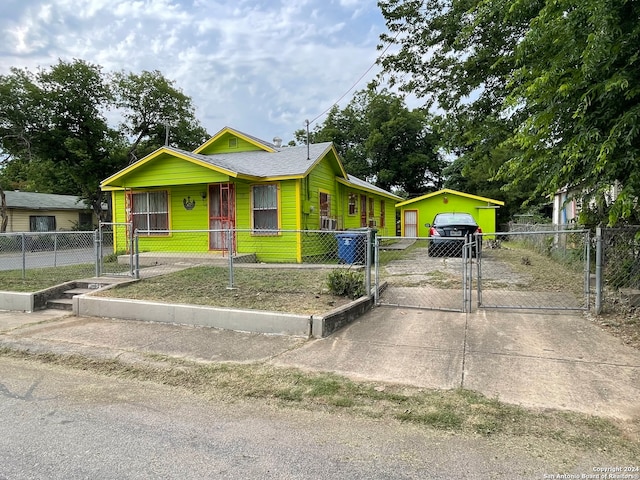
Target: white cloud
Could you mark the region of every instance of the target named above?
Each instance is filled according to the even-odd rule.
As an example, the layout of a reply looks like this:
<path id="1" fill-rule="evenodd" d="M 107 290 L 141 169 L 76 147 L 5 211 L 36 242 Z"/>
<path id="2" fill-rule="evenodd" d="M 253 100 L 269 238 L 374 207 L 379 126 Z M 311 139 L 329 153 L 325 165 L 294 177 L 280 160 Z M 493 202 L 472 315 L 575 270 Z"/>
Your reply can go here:
<path id="1" fill-rule="evenodd" d="M 0 48 L 0 74 L 6 73 L 11 66 L 33 69 L 54 64 L 59 59 L 80 58 L 103 66 L 106 71 L 124 70 L 128 71 L 159 70 L 192 98 L 200 121 L 212 134 L 227 124 L 267 140 L 277 135 L 287 140 L 292 138 L 295 130 L 303 127 L 305 119 L 311 119 L 326 109 L 349 88 L 376 60 L 378 36 L 384 29 L 384 23 L 374 0 L 308 0 L 292 2 L 288 0 L 49 0 L 45 3 L 37 0 L 25 0 L 0 6 L 0 32 L 6 40 Z M 376 70 L 355 88 L 364 88 Z"/>

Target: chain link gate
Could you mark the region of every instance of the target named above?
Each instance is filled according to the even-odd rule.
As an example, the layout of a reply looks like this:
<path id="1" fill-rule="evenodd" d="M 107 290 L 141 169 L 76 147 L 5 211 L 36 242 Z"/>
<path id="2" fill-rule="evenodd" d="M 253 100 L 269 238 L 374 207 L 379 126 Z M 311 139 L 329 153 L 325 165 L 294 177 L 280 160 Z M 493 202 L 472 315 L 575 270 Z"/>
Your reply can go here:
<path id="1" fill-rule="evenodd" d="M 375 296 L 377 305 L 462 312 L 466 312 L 470 308 L 473 282 L 473 259 L 477 256 L 478 248 L 476 242 L 472 239 L 461 237 L 436 240 L 428 237 L 389 237 L 377 236 L 375 243 Z"/>
<path id="2" fill-rule="evenodd" d="M 541 231 L 505 232 L 489 234 L 479 234 L 483 247 L 478 263 L 477 286 L 478 307 L 485 308 L 567 310 L 588 310 L 591 302 L 591 244 L 589 230 L 556 230 L 550 224 L 548 229 Z"/>
<path id="3" fill-rule="evenodd" d="M 96 276 L 135 276 L 136 267 L 135 264 L 135 245 L 133 231 L 133 227 L 131 223 L 117 223 L 101 222 L 97 233 L 96 246 Z"/>
<path id="4" fill-rule="evenodd" d="M 471 312 L 475 306 L 485 308 L 567 310 L 588 310 L 591 302 L 591 242 L 588 230 L 548 230 L 546 231 L 510 232 L 474 235 L 459 239 L 447 238 L 445 243 L 438 239 L 414 237 L 377 237 L 375 252 L 375 292 L 377 305 L 465 312 Z"/>

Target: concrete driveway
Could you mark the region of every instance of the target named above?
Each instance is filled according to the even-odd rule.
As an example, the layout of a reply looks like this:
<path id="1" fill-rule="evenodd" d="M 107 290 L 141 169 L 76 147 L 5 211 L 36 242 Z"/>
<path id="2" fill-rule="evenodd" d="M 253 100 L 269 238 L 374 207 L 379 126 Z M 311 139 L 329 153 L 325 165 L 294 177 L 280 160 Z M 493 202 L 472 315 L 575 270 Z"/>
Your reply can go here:
<path id="1" fill-rule="evenodd" d="M 505 402 L 531 407 L 566 409 L 591 414 L 627 419 L 640 418 L 640 351 L 623 345 L 619 340 L 604 332 L 580 313 L 567 314 L 496 310 L 462 313 L 379 307 L 331 337 L 307 343 L 274 359 L 273 363 L 306 369 L 332 371 L 357 379 L 408 384 L 428 388 L 452 389 L 462 387 L 477 391 Z"/>

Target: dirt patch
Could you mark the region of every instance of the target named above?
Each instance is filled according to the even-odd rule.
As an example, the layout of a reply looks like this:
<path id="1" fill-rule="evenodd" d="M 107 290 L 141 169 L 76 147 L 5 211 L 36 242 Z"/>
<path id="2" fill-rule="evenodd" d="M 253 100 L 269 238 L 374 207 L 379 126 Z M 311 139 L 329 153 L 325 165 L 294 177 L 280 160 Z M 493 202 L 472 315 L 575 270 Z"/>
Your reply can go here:
<path id="1" fill-rule="evenodd" d="M 618 310 L 597 315 L 591 312 L 587 315 L 591 322 L 597 325 L 608 333 L 620 339 L 626 345 L 636 349 L 640 350 L 640 309 L 625 307 L 618 307 Z"/>

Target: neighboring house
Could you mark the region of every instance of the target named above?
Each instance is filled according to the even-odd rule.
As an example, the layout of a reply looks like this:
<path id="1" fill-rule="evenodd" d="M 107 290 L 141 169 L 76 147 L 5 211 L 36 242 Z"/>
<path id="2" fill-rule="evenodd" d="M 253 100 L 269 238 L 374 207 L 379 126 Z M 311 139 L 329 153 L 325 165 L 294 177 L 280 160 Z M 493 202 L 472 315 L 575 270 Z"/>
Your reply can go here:
<path id="1" fill-rule="evenodd" d="M 433 220 L 436 214 L 447 212 L 464 212 L 472 215 L 484 233 L 496 231 L 496 211 L 504 202 L 448 189 L 438 191 L 395 204 L 400 211 L 401 235 L 405 237 L 427 237 L 429 233 L 429 225 Z"/>
<path id="2" fill-rule="evenodd" d="M 257 243 L 264 245 L 277 245 L 283 256 L 273 261 L 303 261 L 304 257 L 322 254 L 310 234 L 282 235 L 284 230 L 308 231 L 313 230 L 333 231 L 364 227 L 375 227 L 381 235 L 395 235 L 395 204 L 400 197 L 347 174 L 332 142 L 292 147 L 264 141 L 227 127 L 192 152 L 166 146 L 159 149 L 103 181 L 101 189 L 112 193 L 113 223 L 133 223 L 133 229 L 147 231 L 139 240 L 140 250 L 163 251 L 226 251 L 224 229 L 251 229 L 252 243 L 234 239 L 234 250 L 238 253 L 251 253 Z M 190 244 L 182 244 L 170 233 L 177 230 L 197 230 L 203 232 Z M 126 239 L 116 233 L 116 250 L 126 250 Z"/>
<path id="3" fill-rule="evenodd" d="M 577 188 L 571 189 L 564 187 L 556 192 L 553 198 L 552 224 L 557 225 L 563 225 L 576 223 L 583 207 L 583 203 L 582 199 L 583 191 Z M 607 204 L 615 202 L 621 190 L 621 185 L 617 183 L 609 188 L 604 197 Z M 587 205 L 594 206 L 595 201 L 591 200 Z"/>
<path id="4" fill-rule="evenodd" d="M 82 227 L 92 229 L 97 222 L 97 218 L 83 200 L 75 196 L 16 191 L 5 191 L 8 220 L 6 232 L 41 232 L 61 230 L 70 230 Z"/>

